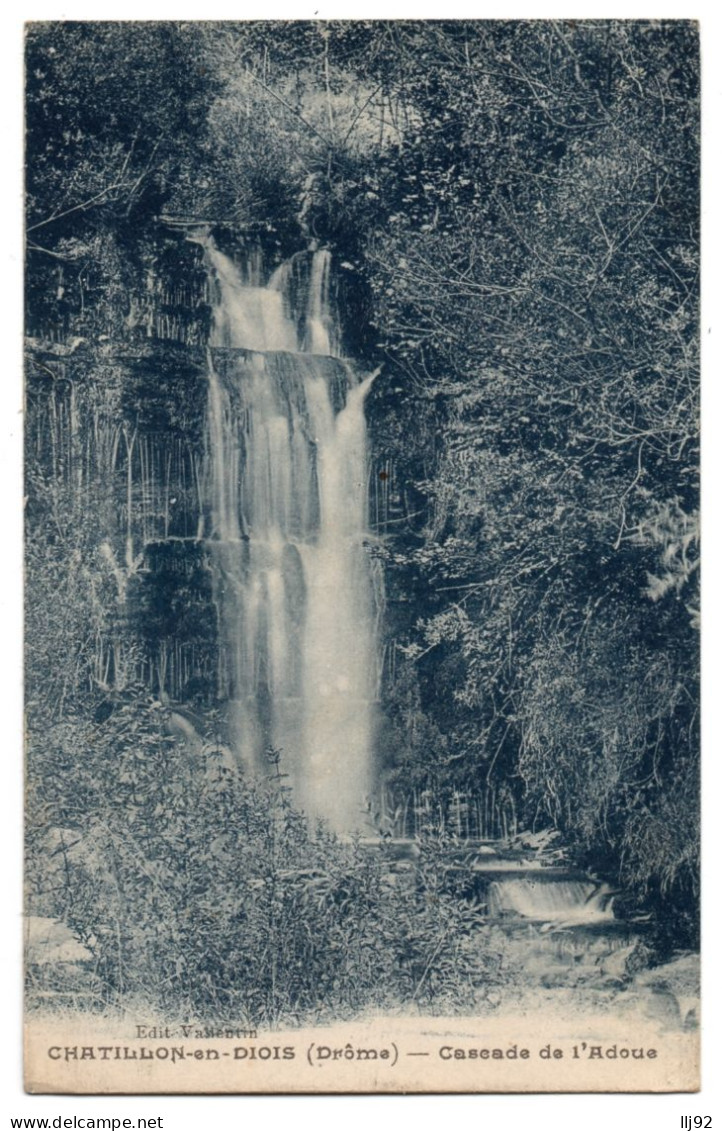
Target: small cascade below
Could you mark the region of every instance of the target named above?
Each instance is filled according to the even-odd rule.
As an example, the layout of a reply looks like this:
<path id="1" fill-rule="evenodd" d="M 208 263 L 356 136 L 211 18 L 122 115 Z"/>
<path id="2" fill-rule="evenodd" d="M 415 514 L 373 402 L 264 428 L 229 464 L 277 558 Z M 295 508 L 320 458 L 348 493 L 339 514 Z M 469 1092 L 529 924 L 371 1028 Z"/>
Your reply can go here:
<path id="1" fill-rule="evenodd" d="M 644 922 L 631 922 L 614 915 L 614 900 L 618 893 L 608 884 L 574 868 L 565 861 L 563 850 L 554 845 L 556 835 L 547 830 L 539 834 L 521 834 L 510 841 L 486 842 L 473 851 L 470 864 L 474 892 L 485 907 L 488 921 L 497 925 L 507 937 L 508 952 L 519 957 L 530 984 L 549 989 L 578 985 L 602 992 L 611 986 L 621 986 L 626 976 L 627 964 L 644 932 Z"/>
<path id="2" fill-rule="evenodd" d="M 324 819 L 335 831 L 349 832 L 364 825 L 373 783 L 372 736 L 377 677 L 374 601 L 370 562 L 364 548 L 367 532 L 365 399 L 374 376 L 360 379 L 349 362 L 335 355 L 339 338 L 329 303 L 330 254 L 326 251 L 299 254 L 265 280 L 261 256 L 252 256 L 240 267 L 218 249 L 209 237 L 199 236 L 217 292 L 208 362 L 208 459 L 213 535 L 209 542 L 221 639 L 218 697 L 228 702 L 233 744 L 244 765 L 259 773 L 270 748 L 282 750 L 281 769 L 289 775 L 295 803 L 311 816 Z M 298 272 L 306 265 L 306 301 L 299 313 Z"/>
<path id="3" fill-rule="evenodd" d="M 571 926 L 614 921 L 612 906 L 614 895 L 608 885 L 577 880 L 541 880 L 528 878 L 516 879 L 494 880 L 489 886 L 487 897 L 490 916 L 512 914 L 527 920 L 542 921 Z"/>

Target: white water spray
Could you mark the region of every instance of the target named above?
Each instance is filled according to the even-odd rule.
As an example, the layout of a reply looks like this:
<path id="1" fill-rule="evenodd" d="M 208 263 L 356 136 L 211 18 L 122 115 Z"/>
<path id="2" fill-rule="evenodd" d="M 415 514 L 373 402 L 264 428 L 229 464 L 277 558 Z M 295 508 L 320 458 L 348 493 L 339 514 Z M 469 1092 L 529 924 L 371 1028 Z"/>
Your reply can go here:
<path id="1" fill-rule="evenodd" d="M 265 287 L 257 260 L 241 270 L 208 239 L 201 239 L 217 288 L 209 363 L 209 459 L 214 536 L 211 543 L 224 658 L 221 695 L 230 701 L 235 746 L 246 765 L 259 770 L 267 747 L 282 748 L 282 768 L 290 775 L 295 801 L 311 816 L 324 818 L 338 832 L 362 827 L 372 784 L 372 722 L 376 675 L 375 620 L 369 561 L 364 545 L 367 533 L 365 398 L 374 376 L 359 381 L 350 364 L 332 355 L 338 338 L 329 303 L 330 254 L 316 250 L 307 266 L 305 304 L 294 320 L 290 292 L 291 272 L 282 266 Z"/>

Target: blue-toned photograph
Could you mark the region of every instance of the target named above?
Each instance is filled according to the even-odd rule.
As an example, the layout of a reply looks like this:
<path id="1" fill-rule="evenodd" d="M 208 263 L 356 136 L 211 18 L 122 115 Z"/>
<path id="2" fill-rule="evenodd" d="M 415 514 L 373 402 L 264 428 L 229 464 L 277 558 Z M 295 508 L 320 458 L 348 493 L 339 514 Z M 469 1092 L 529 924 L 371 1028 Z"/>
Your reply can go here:
<path id="1" fill-rule="evenodd" d="M 699 923 L 699 56 L 697 24 L 682 20 L 456 21 L 34 22 L 26 26 L 25 562 L 26 566 L 26 994 L 30 1090 L 272 1090 L 305 1064 L 308 1090 L 341 1090 L 353 1059 L 358 1089 L 476 1090 L 692 1090 L 696 1085 Z M 381 1020 L 408 1035 L 360 1050 L 352 1033 Z M 218 1050 L 204 1069 L 195 1047 Z M 555 1075 L 555 1037 L 567 1075 Z"/>

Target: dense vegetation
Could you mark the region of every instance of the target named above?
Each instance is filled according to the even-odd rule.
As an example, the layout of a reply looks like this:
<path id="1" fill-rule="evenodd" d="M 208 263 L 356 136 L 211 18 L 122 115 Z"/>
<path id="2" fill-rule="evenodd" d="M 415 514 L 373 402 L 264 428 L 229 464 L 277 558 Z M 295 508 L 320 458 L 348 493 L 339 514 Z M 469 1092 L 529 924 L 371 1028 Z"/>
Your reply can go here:
<path id="1" fill-rule="evenodd" d="M 56 355 L 84 349 L 82 342 L 136 344 L 147 334 L 148 270 L 185 256 L 189 307 L 166 338 L 203 343 L 202 271 L 162 219 L 206 221 L 220 231 L 264 231 L 284 254 L 315 238 L 335 249 L 350 355 L 385 366 L 368 405 L 376 468 L 383 469 L 384 506 L 374 550 L 386 564 L 389 657 L 381 738 L 388 786 L 447 795 L 493 787 L 511 797 L 528 826 L 555 825 L 581 857 L 661 914 L 663 947 L 695 942 L 698 884 L 697 168 L 698 61 L 695 26 L 684 22 L 454 23 L 95 24 L 32 25 L 28 34 L 28 329 L 40 350 L 28 372 L 60 386 Z M 167 808 L 172 737 L 148 724 L 150 693 L 128 677 L 136 644 L 122 601 L 140 548 L 115 545 L 98 490 L 54 463 L 48 438 L 28 445 L 28 693 L 32 734 L 28 784 L 42 824 L 110 838 L 142 775 L 144 803 Z M 188 962 L 200 960 L 179 910 L 200 876 L 170 868 L 158 845 L 197 835 L 206 876 L 224 804 L 240 805 L 256 831 L 237 843 L 244 888 L 270 883 L 249 939 L 278 930 L 278 914 L 304 925 L 305 939 L 287 935 L 290 962 L 307 961 L 308 939 L 322 931 L 329 947 L 376 933 L 395 962 L 384 923 L 410 922 L 421 895 L 410 891 L 401 917 L 390 893 L 372 911 L 339 895 L 344 883 L 375 884 L 366 864 L 303 828 L 285 803 L 269 807 L 263 789 L 228 780 L 210 805 L 207 780 L 176 766 L 173 837 L 154 841 L 152 874 L 94 879 L 116 892 L 115 923 L 123 921 L 124 884 L 159 886 Z M 98 896 L 78 859 L 55 913 L 80 926 L 76 901 Z M 76 390 L 85 408 L 95 398 L 109 418 L 123 399 L 111 361 L 103 378 Z M 120 965 L 141 969 L 121 939 L 103 949 L 107 984 L 118 985 Z M 250 1016 L 312 1011 L 311 1002 L 277 1002 L 273 991 Z M 420 970 L 439 953 L 433 928 L 421 918 Z M 326 878 L 312 901 L 298 877 L 318 866 L 321 852 Z M 412 997 L 422 975 L 395 971 L 395 992 Z M 245 898 L 223 911 L 232 940 L 248 905 Z M 345 986 L 337 1000 L 350 1008 L 373 1000 Z M 186 978 L 153 958 L 156 983 Z M 108 769 L 118 742 L 134 768 Z M 200 809 L 208 818 L 196 832 L 182 814 Z M 271 838 L 276 846 L 265 863 L 254 853 Z M 242 961 L 229 941 L 222 969 Z M 393 979 L 379 973 L 379 1001 Z M 99 939 L 111 923 L 87 923 Z M 215 899 L 226 879 L 212 872 Z M 116 869 L 129 867 L 117 846 Z"/>
<path id="2" fill-rule="evenodd" d="M 279 752 L 269 751 L 269 782 L 248 783 L 238 769 L 228 765 L 219 742 L 209 742 L 190 773 L 185 750 L 173 743 L 160 708 L 144 708 L 138 699 L 119 708 L 105 728 L 74 726 L 31 754 L 42 782 L 29 804 L 29 901 L 69 926 L 90 954 L 90 973 L 30 966 L 33 1000 L 49 991 L 94 1007 L 152 1003 L 167 1016 L 226 1019 L 250 1029 L 336 1020 L 367 1010 L 405 1006 L 438 1013 L 483 1006 L 510 971 L 498 938 L 444 867 L 444 843 L 436 837 L 421 838 L 417 868 L 393 872 L 384 858 L 311 829 L 289 803 Z"/>

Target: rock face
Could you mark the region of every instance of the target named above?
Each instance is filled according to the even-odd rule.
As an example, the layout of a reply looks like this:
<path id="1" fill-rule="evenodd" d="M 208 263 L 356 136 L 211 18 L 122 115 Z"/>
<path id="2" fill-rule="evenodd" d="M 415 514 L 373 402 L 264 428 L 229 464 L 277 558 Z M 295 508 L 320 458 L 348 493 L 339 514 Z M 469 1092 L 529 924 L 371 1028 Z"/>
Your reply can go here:
<path id="1" fill-rule="evenodd" d="M 92 958 L 91 952 L 77 941 L 76 937 L 66 925 L 52 918 L 32 915 L 27 915 L 24 920 L 26 936 L 26 955 L 28 963 L 41 966 L 58 963 L 74 963 L 86 961 Z"/>
<path id="2" fill-rule="evenodd" d="M 135 671 L 124 673 L 125 680 L 140 679 L 155 693 L 164 688 L 172 698 L 212 694 L 216 651 L 211 581 L 202 541 L 207 521 L 204 481 L 206 375 L 205 349 L 155 341 L 135 347 L 122 343 L 80 344 L 73 351 L 32 343 L 28 352 L 26 448 L 29 523 L 47 523 L 50 484 L 69 526 L 85 526 L 83 554 L 88 567 L 111 577 L 114 594 L 114 633 L 133 643 Z"/>
<path id="3" fill-rule="evenodd" d="M 154 695 L 164 690 L 173 701 L 215 699 L 218 681 L 217 618 L 206 538 L 210 533 L 210 504 L 207 459 L 208 346 L 212 317 L 212 297 L 202 248 L 181 232 L 159 225 L 153 238 L 128 239 L 120 257 L 114 245 L 104 246 L 84 288 L 71 262 L 55 284 L 44 263 L 43 290 L 29 269 L 28 340 L 26 375 L 26 455 L 29 523 L 48 524 L 48 485 L 59 498 L 66 523 L 93 515 L 93 529 L 82 552 L 90 565 L 112 575 L 116 603 L 113 630 L 133 652 L 133 671 L 122 673 L 125 682 L 139 678 Z M 98 295 L 91 287 L 118 258 L 117 285 Z M 248 250 L 249 237 L 231 236 L 235 250 Z M 112 650 L 117 641 L 98 641 L 98 651 Z"/>

